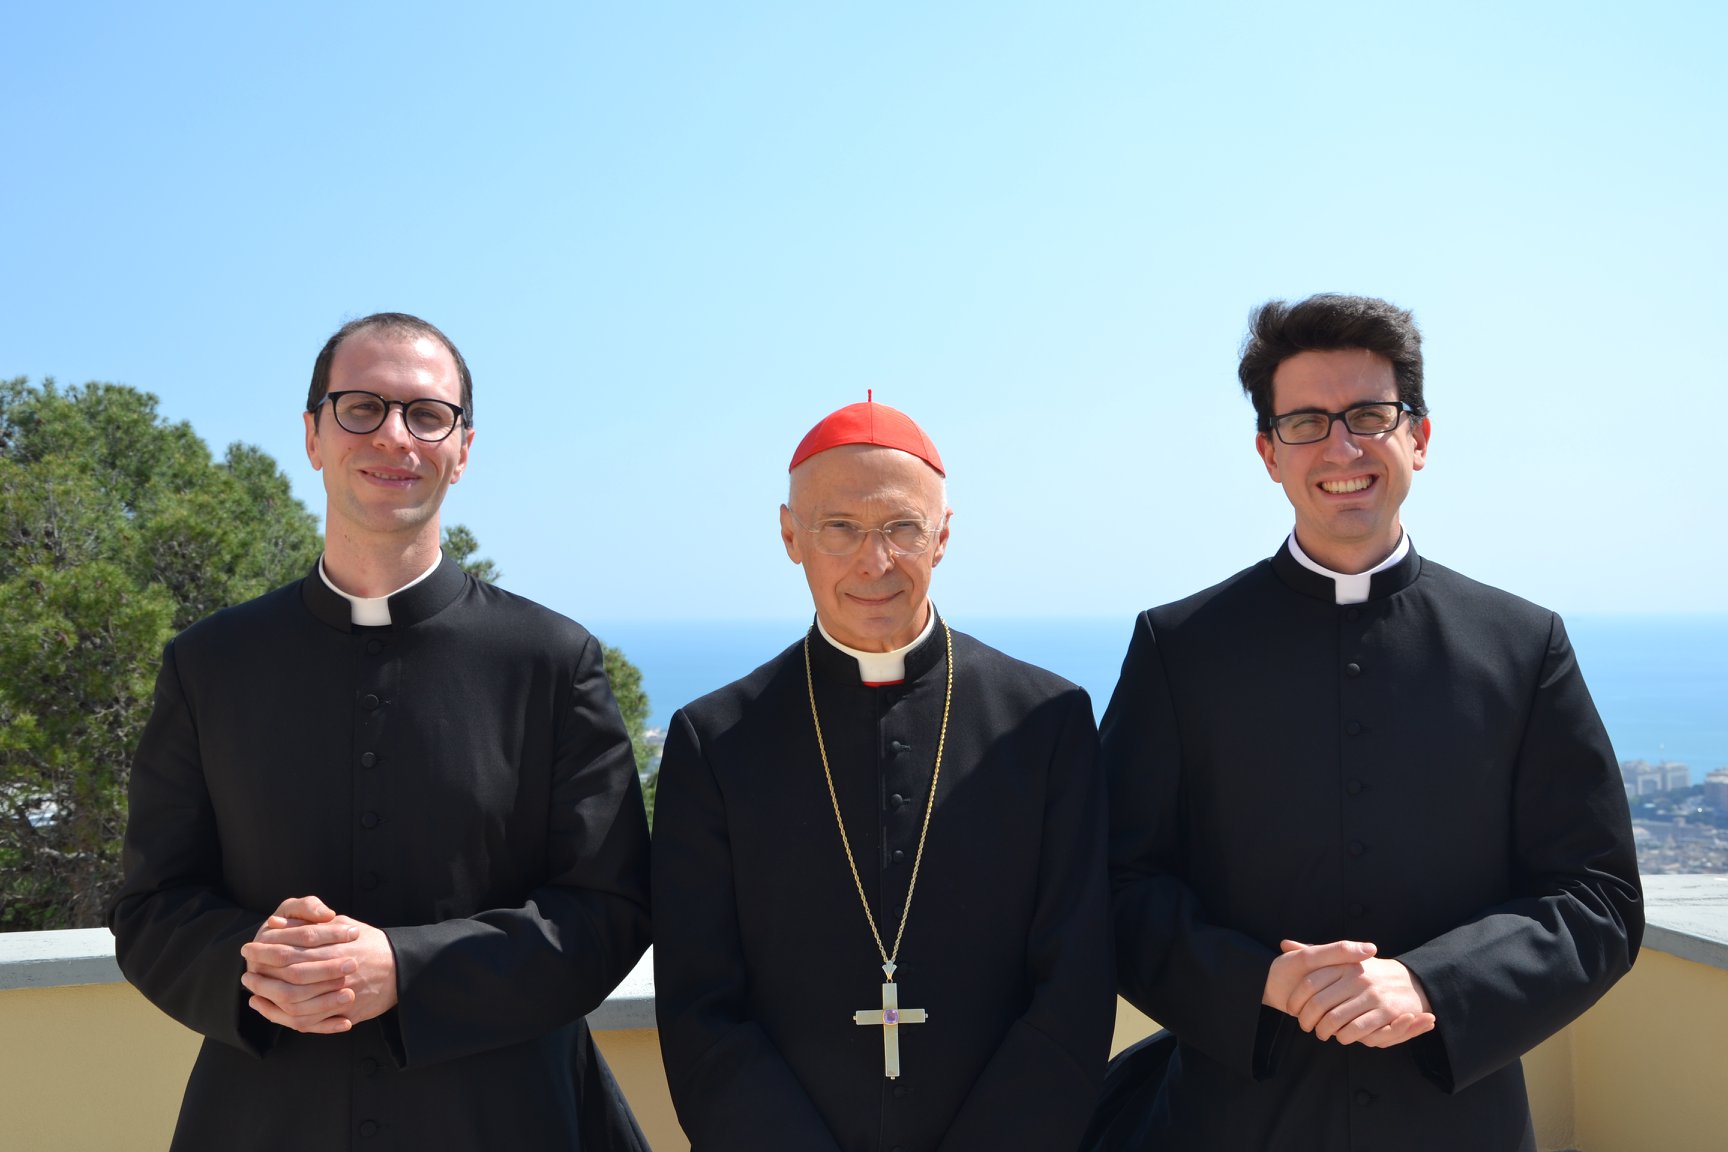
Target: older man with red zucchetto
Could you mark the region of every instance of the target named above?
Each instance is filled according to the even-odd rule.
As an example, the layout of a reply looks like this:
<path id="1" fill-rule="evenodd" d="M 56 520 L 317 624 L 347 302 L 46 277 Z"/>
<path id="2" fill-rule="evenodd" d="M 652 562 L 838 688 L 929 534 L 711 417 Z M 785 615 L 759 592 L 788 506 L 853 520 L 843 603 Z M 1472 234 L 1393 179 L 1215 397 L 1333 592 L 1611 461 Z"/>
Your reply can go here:
<path id="1" fill-rule="evenodd" d="M 951 540 L 944 465 L 929 437 L 904 413 L 866 401 L 821 420 L 794 452 L 779 534 L 790 559 L 803 567 L 816 610 L 808 632 L 765 666 L 680 710 L 670 726 L 659 784 L 653 854 L 657 1004 L 663 1054 L 678 1115 L 697 1152 L 891 1152 L 1075 1148 L 1101 1082 L 1114 1009 L 1104 848 L 1104 802 L 1092 706 L 1084 690 L 955 632 L 929 601 L 931 579 Z"/>

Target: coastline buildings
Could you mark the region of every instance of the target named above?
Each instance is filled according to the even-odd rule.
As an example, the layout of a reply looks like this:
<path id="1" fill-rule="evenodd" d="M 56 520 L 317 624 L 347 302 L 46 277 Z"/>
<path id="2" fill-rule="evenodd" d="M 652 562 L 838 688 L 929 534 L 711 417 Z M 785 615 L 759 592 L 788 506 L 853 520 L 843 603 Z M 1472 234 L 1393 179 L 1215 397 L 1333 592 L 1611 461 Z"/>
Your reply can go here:
<path id="1" fill-rule="evenodd" d="M 1705 781 L 1705 805 L 1720 816 L 1728 816 L 1728 768 L 1721 768 L 1707 774 Z"/>
<path id="2" fill-rule="evenodd" d="M 1639 759 L 1621 762 L 1620 769 L 1628 800 L 1633 801 L 1640 797 L 1688 788 L 1691 783 L 1689 767 L 1684 762 L 1666 761 L 1655 764 Z"/>
<path id="3" fill-rule="evenodd" d="M 1670 760 L 1653 764 L 1642 759 L 1621 762 L 1622 777 L 1631 812 L 1640 870 L 1645 875 L 1674 874 L 1728 874 L 1728 767 L 1709 772 L 1702 784 L 1693 785 L 1688 765 Z"/>

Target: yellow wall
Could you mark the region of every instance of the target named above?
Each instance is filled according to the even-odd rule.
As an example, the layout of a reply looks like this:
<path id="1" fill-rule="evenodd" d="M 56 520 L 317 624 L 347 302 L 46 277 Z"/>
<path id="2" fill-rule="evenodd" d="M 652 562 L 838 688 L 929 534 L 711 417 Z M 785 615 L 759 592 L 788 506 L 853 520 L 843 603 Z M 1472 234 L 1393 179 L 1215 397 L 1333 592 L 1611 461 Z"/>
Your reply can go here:
<path id="1" fill-rule="evenodd" d="M 637 1119 L 655 1152 L 688 1152 L 689 1145 L 675 1117 L 661 1060 L 657 1032 L 650 1029 L 594 1033 L 605 1058 L 623 1088 Z"/>
<path id="2" fill-rule="evenodd" d="M 23 1152 L 134 1152 L 168 1146 L 185 1082 L 199 1045 L 199 1037 L 161 1013 L 128 984 L 105 984 L 0 991 L 0 1145 Z M 622 1085 L 655 1152 L 684 1152 L 688 1148 L 673 1114 L 653 1029 L 596 1033 L 603 1053 Z"/>
<path id="3" fill-rule="evenodd" d="M 1584 1152 L 1721 1152 L 1728 1129 L 1728 972 L 1647 950 L 1632 973 L 1586 1016 L 1525 1059 L 1540 1146 L 1545 1149 L 1576 1148 Z M 198 1038 L 154 1009 L 128 984 L 104 984 L 0 992 L 0 1115 L 8 1148 L 62 1152 L 125 1152 L 166 1146 Z M 655 1033 L 647 1029 L 596 1034 L 656 1152 L 688 1152 L 672 1111 Z M 1113 1052 L 1154 1030 L 1155 1024 L 1120 1001 Z"/>
<path id="4" fill-rule="evenodd" d="M 1631 973 L 1573 1026 L 1577 1145 L 1584 1152 L 1719 1152 L 1728 1145 L 1728 972 L 1647 949 L 1641 952 Z"/>
<path id="5" fill-rule="evenodd" d="M 0 992 L 0 1111 L 9 1148 L 71 1152 L 122 1152 L 167 1147 L 184 1084 L 199 1043 L 198 1037 L 158 1011 L 128 984 L 108 984 Z M 655 1152 L 687 1152 L 689 1146 L 674 1115 L 653 1029 L 595 1033 L 606 1059 L 619 1080 Z M 1120 1001 L 1115 1051 L 1156 1029 L 1154 1024 Z"/>
<path id="6" fill-rule="evenodd" d="M 127 1152 L 168 1147 L 186 1076 L 199 1046 L 199 1037 L 162 1014 L 128 984 L 103 984 L 0 992 L 0 1114 L 9 1148 L 63 1152 Z"/>
<path id="7" fill-rule="evenodd" d="M 1522 1058 L 1538 1147 L 1543 1152 L 1578 1148 L 1575 1127 L 1575 1092 L 1573 1072 L 1572 1030 L 1567 1029 L 1547 1040 Z"/>
<path id="8" fill-rule="evenodd" d="M 1157 1030 L 1159 1026 L 1126 1001 L 1118 997 L 1115 1028 L 1111 1050 L 1112 1056 Z"/>

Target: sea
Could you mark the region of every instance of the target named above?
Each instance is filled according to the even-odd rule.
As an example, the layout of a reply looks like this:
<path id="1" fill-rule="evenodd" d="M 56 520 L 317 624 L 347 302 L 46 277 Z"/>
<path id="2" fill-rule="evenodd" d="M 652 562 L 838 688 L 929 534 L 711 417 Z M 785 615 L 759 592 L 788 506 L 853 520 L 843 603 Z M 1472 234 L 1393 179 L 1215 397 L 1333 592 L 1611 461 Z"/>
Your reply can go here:
<path id="1" fill-rule="evenodd" d="M 1582 670 L 1619 760 L 1677 761 L 1688 765 L 1695 785 L 1711 770 L 1728 767 L 1728 615 L 1650 615 L 1570 615 L 1565 622 Z M 810 620 L 806 618 L 763 622 L 587 622 L 603 642 L 618 648 L 642 671 L 650 706 L 649 727 L 664 730 L 678 707 L 745 674 L 800 639 Z M 1133 619 L 948 618 L 952 626 L 1012 655 L 1056 672 L 1088 689 L 1100 718 L 1114 687 L 1133 626 Z"/>

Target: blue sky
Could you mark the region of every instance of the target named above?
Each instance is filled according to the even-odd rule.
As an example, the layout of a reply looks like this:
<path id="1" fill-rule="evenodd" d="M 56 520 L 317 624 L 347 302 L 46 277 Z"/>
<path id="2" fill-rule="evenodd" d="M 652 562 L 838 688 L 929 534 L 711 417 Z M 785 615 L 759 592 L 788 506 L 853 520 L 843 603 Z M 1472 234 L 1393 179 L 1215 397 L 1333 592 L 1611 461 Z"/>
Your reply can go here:
<path id="1" fill-rule="evenodd" d="M 1448 565 L 1568 612 L 1722 612 L 1728 488 L 1719 459 L 1728 257 L 1723 8 L 1712 4 L 808 4 L 139 6 L 71 1 L 0 14 L 0 375 L 120 381 L 153 392 L 215 448 L 244 439 L 275 455 L 314 511 L 323 495 L 304 459 L 298 414 L 315 350 L 343 320 L 384 308 L 419 312 L 454 336 L 477 375 L 475 460 L 445 514 L 472 527 L 513 588 L 584 620 L 807 619 L 807 591 L 776 539 L 787 457 L 812 422 L 870 389 L 923 422 L 950 466 L 955 538 L 934 590 L 951 617 L 1116 616 L 1189 593 L 1272 551 L 1290 524 L 1288 506 L 1252 454 L 1252 416 L 1233 375 L 1247 311 L 1262 300 L 1332 290 L 1384 295 L 1415 311 L 1426 333 L 1434 445 L 1405 512 L 1418 547 Z"/>

